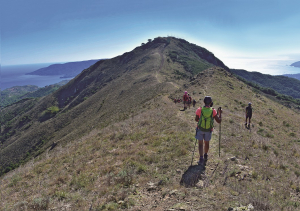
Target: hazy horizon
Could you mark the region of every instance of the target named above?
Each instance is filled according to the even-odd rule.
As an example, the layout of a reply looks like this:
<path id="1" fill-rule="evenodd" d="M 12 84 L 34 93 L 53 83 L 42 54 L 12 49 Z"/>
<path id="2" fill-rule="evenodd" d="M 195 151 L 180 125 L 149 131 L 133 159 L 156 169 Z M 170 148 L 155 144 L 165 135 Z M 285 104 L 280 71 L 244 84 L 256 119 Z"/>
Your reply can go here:
<path id="1" fill-rule="evenodd" d="M 167 0 L 163 1 L 151 0 L 138 1 L 134 0 L 123 1 L 119 0 L 87 1 L 73 1 L 69 0 L 61 1 L 56 0 L 44 1 L 30 0 L 32 1 L 5 1 L 1 6 L 0 19 L 5 20 L 1 24 L 1 65 L 10 65 L 40 63 L 61 63 L 67 61 L 76 61 L 89 60 L 95 58 L 112 58 L 132 50 L 137 46 L 159 36 L 163 37 L 170 36 L 184 39 L 189 42 L 205 48 L 210 51 L 230 68 L 243 69 L 250 71 L 265 71 L 264 65 L 252 67 L 251 60 L 257 61 L 261 60 L 300 61 L 300 46 L 299 42 L 300 26 L 300 14 L 298 10 L 300 2 L 295 0 L 282 1 L 278 0 L 255 1 L 223 0 L 210 1 L 192 0 L 186 2 L 175 0 Z M 249 58 L 244 60 L 239 58 Z"/>

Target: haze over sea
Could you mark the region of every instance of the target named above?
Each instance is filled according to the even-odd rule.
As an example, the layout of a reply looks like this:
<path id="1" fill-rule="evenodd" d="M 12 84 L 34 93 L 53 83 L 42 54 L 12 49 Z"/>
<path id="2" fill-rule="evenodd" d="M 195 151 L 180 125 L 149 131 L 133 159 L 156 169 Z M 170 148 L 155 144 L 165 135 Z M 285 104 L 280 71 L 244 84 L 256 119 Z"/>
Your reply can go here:
<path id="1" fill-rule="evenodd" d="M 59 78 L 63 75 L 49 76 L 28 75 L 24 75 L 27 73 L 32 72 L 43 67 L 46 67 L 54 63 L 45 63 L 41 64 L 37 64 L 15 65 L 3 66 L 1 67 L 0 78 L 0 88 L 3 92 L 3 90 L 14 86 L 35 85 L 39 87 L 44 87 L 48 85 L 54 84 L 64 80 L 69 80 L 72 78 Z"/>
<path id="2" fill-rule="evenodd" d="M 39 87 L 43 87 L 49 85 L 57 83 L 63 80 L 67 80 L 72 78 L 59 78 L 63 75 L 51 76 L 25 75 L 25 74 L 36 70 L 43 67 L 46 67 L 55 63 L 44 63 L 40 64 L 36 64 L 16 65 L 2 66 L 0 74 L 1 78 L 0 83 L 0 89 L 3 90 L 15 86 L 31 85 L 35 85 Z M 295 74 L 300 73 L 300 68 L 290 66 L 290 64 L 294 62 L 290 61 L 286 61 L 256 60 L 252 60 L 247 59 L 247 61 L 241 61 L 241 59 L 236 59 L 236 65 L 240 62 L 244 64 L 240 66 L 245 66 L 245 68 L 239 68 L 249 71 L 255 71 L 260 72 L 264 74 L 276 75 L 291 74 Z"/>

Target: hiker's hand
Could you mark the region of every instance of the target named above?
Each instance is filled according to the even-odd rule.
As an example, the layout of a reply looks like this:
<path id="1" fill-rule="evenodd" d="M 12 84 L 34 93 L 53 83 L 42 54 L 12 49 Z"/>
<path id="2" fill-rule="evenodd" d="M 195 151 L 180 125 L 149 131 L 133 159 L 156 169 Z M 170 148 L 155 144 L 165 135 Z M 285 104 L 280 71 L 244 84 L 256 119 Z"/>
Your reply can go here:
<path id="1" fill-rule="evenodd" d="M 220 115 L 221 115 L 222 111 L 221 106 L 218 110 Z"/>

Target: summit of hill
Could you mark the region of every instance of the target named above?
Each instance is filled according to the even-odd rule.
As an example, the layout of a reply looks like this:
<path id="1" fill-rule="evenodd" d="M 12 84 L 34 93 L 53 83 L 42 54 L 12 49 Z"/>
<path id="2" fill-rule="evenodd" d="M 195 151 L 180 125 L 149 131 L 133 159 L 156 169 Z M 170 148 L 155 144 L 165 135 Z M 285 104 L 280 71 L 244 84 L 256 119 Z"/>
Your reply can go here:
<path id="1" fill-rule="evenodd" d="M 0 187 L 2 210 L 122 210 L 232 210 L 238 207 L 254 208 L 254 210 L 291 210 L 300 208 L 299 186 L 300 182 L 299 162 L 300 150 L 299 134 L 300 116 L 298 112 L 281 104 L 235 77 L 223 63 L 206 49 L 177 38 L 169 37 L 158 37 L 136 48 L 132 51 L 111 59 L 99 61 L 83 71 L 68 83 L 50 95 L 37 99 L 24 99 L 3 109 L 1 122 L 0 169 L 2 173 Z M 208 162 L 195 187 L 190 188 L 180 185 L 181 176 L 190 166 L 195 144 L 195 113 L 206 95 L 212 96 L 214 107 L 223 107 L 222 125 L 216 123 L 211 142 Z M 183 105 L 172 100 L 182 96 L 185 90 L 197 101 L 197 105 L 182 112 Z M 244 127 L 245 106 L 252 101 L 253 109 L 252 126 L 248 129 Z M 199 156 L 196 150 L 192 165 L 196 165 Z"/>

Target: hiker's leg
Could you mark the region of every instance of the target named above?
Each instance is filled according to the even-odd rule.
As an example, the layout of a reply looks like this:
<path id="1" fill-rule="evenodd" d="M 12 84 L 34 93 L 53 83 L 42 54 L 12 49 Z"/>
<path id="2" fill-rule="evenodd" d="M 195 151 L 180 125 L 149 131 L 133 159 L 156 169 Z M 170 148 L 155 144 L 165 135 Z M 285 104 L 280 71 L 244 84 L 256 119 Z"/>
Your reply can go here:
<path id="1" fill-rule="evenodd" d="M 198 140 L 199 146 L 198 145 L 199 153 L 200 157 L 203 156 L 203 140 Z"/>
<path id="2" fill-rule="evenodd" d="M 207 154 L 209 150 L 209 141 L 205 141 L 204 153 Z"/>

